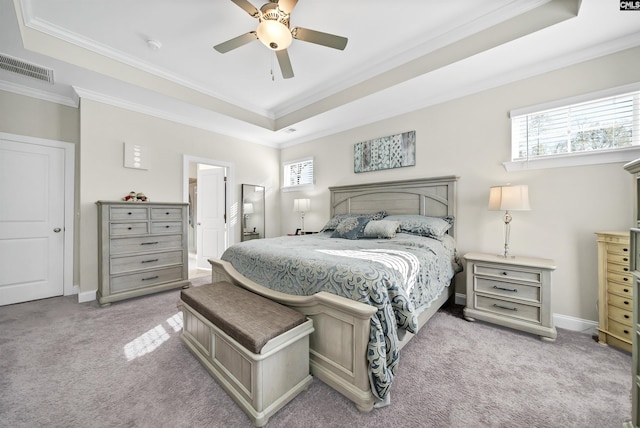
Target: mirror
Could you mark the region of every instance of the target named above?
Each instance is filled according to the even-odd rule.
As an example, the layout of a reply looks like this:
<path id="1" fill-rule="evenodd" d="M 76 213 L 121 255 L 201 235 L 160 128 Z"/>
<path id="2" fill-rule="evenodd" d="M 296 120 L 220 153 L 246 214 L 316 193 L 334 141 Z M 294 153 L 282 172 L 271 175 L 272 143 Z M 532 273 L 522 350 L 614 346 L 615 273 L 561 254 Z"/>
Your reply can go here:
<path id="1" fill-rule="evenodd" d="M 241 241 L 245 241 L 253 239 L 260 239 L 265 237 L 264 233 L 265 225 L 265 190 L 263 186 L 252 185 L 246 184 L 242 184 L 242 204 L 241 208 L 242 214 L 242 230 Z"/>

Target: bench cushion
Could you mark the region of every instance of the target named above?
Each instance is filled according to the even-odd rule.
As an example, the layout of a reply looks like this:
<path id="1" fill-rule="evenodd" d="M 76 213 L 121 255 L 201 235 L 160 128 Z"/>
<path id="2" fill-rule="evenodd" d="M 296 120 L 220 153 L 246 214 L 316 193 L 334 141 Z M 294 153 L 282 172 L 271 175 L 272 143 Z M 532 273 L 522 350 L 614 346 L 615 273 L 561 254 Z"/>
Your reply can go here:
<path id="1" fill-rule="evenodd" d="M 187 304 L 251 352 L 259 354 L 263 346 L 271 339 L 305 322 L 307 317 L 299 312 L 227 282 L 216 282 L 216 283 L 187 288 L 181 291 L 181 299 Z"/>

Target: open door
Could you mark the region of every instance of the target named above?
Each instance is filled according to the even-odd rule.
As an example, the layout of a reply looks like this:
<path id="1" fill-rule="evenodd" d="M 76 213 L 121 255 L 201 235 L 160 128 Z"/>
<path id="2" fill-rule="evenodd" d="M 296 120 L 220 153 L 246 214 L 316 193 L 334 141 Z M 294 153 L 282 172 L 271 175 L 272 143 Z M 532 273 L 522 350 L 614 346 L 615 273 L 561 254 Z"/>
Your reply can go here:
<path id="1" fill-rule="evenodd" d="M 220 258 L 227 246 L 227 228 L 225 207 L 226 203 L 226 183 L 225 168 L 207 165 L 198 164 L 197 175 L 197 192 L 196 211 L 197 221 L 196 226 L 197 268 L 210 269 L 208 258 Z"/>

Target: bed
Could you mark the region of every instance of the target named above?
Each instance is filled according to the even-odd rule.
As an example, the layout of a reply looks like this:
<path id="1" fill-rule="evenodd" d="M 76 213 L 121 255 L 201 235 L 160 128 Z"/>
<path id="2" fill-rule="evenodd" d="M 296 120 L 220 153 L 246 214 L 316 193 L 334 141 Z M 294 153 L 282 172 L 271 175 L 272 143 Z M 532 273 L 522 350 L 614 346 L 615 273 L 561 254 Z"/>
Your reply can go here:
<path id="1" fill-rule="evenodd" d="M 390 400 L 389 390 L 401 348 L 453 294 L 453 276 L 462 268 L 456 263 L 455 246 L 455 195 L 457 176 L 335 187 L 330 188 L 331 219 L 346 218 L 348 214 L 369 214 L 372 220 L 405 218 L 400 216 L 422 215 L 449 221 L 445 236 L 435 239 L 418 237 L 401 230 L 393 239 L 335 239 L 335 228 L 318 234 L 249 241 L 230 247 L 220 259 L 211 259 L 213 281 L 228 281 L 302 312 L 313 320 L 315 330 L 310 339 L 310 365 L 312 374 L 353 401 L 360 411 L 371 411 L 374 407 L 388 404 Z M 427 282 L 439 285 L 424 291 L 421 287 L 409 288 L 407 278 L 430 278 Z M 266 252 L 256 256 L 259 247 L 266 247 Z M 266 265 L 275 260 L 279 265 Z M 374 217 L 383 211 L 386 216 Z M 405 268 L 398 269 L 398 263 Z"/>

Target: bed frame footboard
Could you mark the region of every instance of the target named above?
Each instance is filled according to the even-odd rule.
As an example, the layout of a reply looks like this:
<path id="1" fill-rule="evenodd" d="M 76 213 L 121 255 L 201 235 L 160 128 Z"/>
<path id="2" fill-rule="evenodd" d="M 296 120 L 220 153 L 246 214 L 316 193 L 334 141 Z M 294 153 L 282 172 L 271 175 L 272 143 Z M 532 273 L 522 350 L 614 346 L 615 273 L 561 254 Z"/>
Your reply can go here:
<path id="1" fill-rule="evenodd" d="M 371 392 L 366 355 L 370 332 L 370 319 L 377 312 L 374 307 L 322 291 L 312 296 L 293 296 L 269 289 L 241 275 L 230 263 L 215 259 L 209 259 L 212 269 L 212 282 L 227 281 L 299 311 L 313 320 L 314 330 L 310 338 L 310 366 L 312 374 L 354 402 L 357 408 L 364 413 L 373 409 L 376 398 Z"/>

